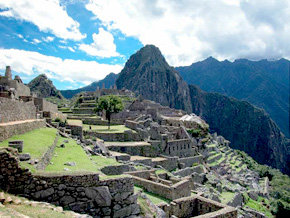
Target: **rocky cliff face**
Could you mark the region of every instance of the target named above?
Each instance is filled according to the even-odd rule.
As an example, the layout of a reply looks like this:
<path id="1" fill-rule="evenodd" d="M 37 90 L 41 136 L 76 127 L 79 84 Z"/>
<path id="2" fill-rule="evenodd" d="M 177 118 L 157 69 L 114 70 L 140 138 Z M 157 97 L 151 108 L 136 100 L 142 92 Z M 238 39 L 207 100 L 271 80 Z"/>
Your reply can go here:
<path id="1" fill-rule="evenodd" d="M 118 79 L 118 74 L 111 73 L 108 75 L 102 80 L 94 82 L 89 85 L 78 89 L 72 90 L 62 90 L 60 91 L 62 95 L 66 98 L 71 98 L 75 95 L 81 92 L 88 91 L 94 91 L 98 88 L 96 87 L 102 88 L 104 83 L 105 88 L 109 88 L 115 84 L 117 77 Z"/>
<path id="2" fill-rule="evenodd" d="M 212 131 L 224 136 L 231 141 L 231 147 L 236 149 L 243 150 L 251 156 L 258 162 L 262 164 L 266 164 L 280 169 L 285 173 L 289 174 L 290 154 L 289 152 L 290 148 L 289 140 L 283 135 L 276 124 L 265 111 L 252 105 L 246 101 L 242 101 L 216 93 L 211 93 L 205 92 L 193 85 L 189 85 L 192 106 L 193 112 L 199 115 L 209 123 L 211 131 Z"/>
<path id="3" fill-rule="evenodd" d="M 187 85 L 181 78 L 178 72 L 173 68 L 168 65 L 165 59 L 158 48 L 152 45 L 147 45 L 129 58 L 124 68 L 121 72 L 116 82 L 117 87 L 120 89 L 124 87 L 137 93 L 141 95 L 145 98 L 158 102 L 163 105 L 164 105 L 179 109 L 182 109 L 188 112 L 191 112 L 191 107 L 189 95 L 189 90 Z"/>
<path id="4" fill-rule="evenodd" d="M 262 60 L 258 61 L 252 61 L 245 59 L 238 59 L 233 62 L 225 61 L 219 61 L 211 57 L 203 61 L 197 62 L 189 66 L 179 67 L 176 68 L 180 73 L 183 79 L 189 84 L 197 85 L 203 90 L 209 92 L 216 92 L 239 99 L 248 101 L 253 104 L 265 110 L 277 124 L 283 133 L 289 138 L 289 78 L 290 60 L 282 59 L 275 61 Z"/>
<path id="5" fill-rule="evenodd" d="M 56 97 L 60 99 L 63 99 L 63 97 L 59 90 L 56 89 L 51 80 L 49 80 L 45 74 L 41 74 L 32 80 L 28 85 L 31 90 L 31 92 L 36 93 L 38 97 L 46 98 L 49 97 Z"/>
<path id="6" fill-rule="evenodd" d="M 267 164 L 280 169 L 284 172 L 289 174 L 289 140 L 284 137 L 277 126 L 262 109 L 256 107 L 247 102 L 230 98 L 220 94 L 204 92 L 194 86 L 188 86 L 180 77 L 178 72 L 168 65 L 158 48 L 154 46 L 150 45 L 144 47 L 135 54 L 130 57 L 116 82 L 118 88 L 125 88 L 137 92 L 146 98 L 174 108 L 183 109 L 189 112 L 193 112 L 202 117 L 210 125 L 210 129 L 230 140 L 232 147 L 246 151 L 255 159 L 261 163 Z"/>

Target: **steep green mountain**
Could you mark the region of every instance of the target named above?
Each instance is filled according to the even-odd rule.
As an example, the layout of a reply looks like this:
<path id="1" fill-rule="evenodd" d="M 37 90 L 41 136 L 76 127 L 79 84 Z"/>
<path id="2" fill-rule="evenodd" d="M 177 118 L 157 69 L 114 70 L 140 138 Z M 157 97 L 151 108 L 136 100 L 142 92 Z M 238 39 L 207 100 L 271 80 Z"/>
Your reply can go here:
<path id="1" fill-rule="evenodd" d="M 260 163 L 267 164 L 280 169 L 284 172 L 289 174 L 289 150 L 290 152 L 289 142 L 281 132 L 278 127 L 263 110 L 254 106 L 247 102 L 234 99 L 228 97 L 220 94 L 204 92 L 194 86 L 188 86 L 180 77 L 179 73 L 173 68 L 169 66 L 159 50 L 156 46 L 149 45 L 141 49 L 136 53 L 130 57 L 116 82 L 118 88 L 125 88 L 137 92 L 146 98 L 168 106 L 187 110 L 195 113 L 203 118 L 210 125 L 210 129 L 230 140 L 232 148 L 237 148 L 247 152 L 256 160 Z"/>
<path id="2" fill-rule="evenodd" d="M 36 93 L 38 97 L 46 98 L 50 97 L 54 97 L 59 99 L 63 99 L 63 97 L 59 90 L 56 89 L 51 80 L 49 80 L 45 74 L 41 74 L 35 78 L 30 82 L 29 81 L 28 85 L 31 90 L 31 92 Z"/>
<path id="3" fill-rule="evenodd" d="M 184 80 L 189 84 L 197 85 L 202 89 L 209 92 L 217 92 L 229 96 L 248 101 L 253 104 L 265 110 L 278 125 L 284 134 L 289 137 L 289 77 L 290 61 L 283 59 L 275 61 L 259 60 L 261 61 L 252 61 L 245 59 L 240 59 L 233 62 L 225 61 L 220 62 L 211 57 L 203 61 L 195 63 L 189 66 L 181 67 L 176 68 L 180 73 Z"/>
<path id="4" fill-rule="evenodd" d="M 182 79 L 179 74 L 174 68 L 170 67 L 163 56 L 158 48 L 152 45 L 147 45 L 134 54 L 130 58 L 126 63 L 117 80 L 116 81 L 117 88 L 120 89 L 124 87 L 135 92 L 135 93 L 140 94 L 145 98 L 150 99 L 165 105 L 176 108 L 185 110 L 189 112 L 191 111 L 191 107 L 189 95 L 189 90 L 187 85 Z"/>
<path id="5" fill-rule="evenodd" d="M 75 95 L 81 92 L 86 91 L 95 91 L 97 88 L 98 87 L 102 88 L 104 83 L 105 87 L 105 88 L 109 88 L 114 85 L 116 80 L 118 76 L 118 74 L 111 73 L 108 75 L 102 80 L 94 82 L 89 85 L 78 89 L 72 90 L 62 90 L 60 91 L 65 98 L 71 98 Z"/>
<path id="6" fill-rule="evenodd" d="M 203 91 L 197 87 L 192 85 L 189 85 L 191 100 L 193 107 L 193 112 L 198 115 L 199 115 L 209 123 L 211 131 L 212 131 L 224 136 L 233 143 L 231 147 L 244 151 L 254 158 L 258 162 L 262 164 L 266 164 L 280 169 L 284 172 L 289 174 L 290 152 L 290 142 L 281 132 L 276 124 L 265 111 L 252 105 L 246 101 L 242 101 L 216 93 L 210 93 Z"/>

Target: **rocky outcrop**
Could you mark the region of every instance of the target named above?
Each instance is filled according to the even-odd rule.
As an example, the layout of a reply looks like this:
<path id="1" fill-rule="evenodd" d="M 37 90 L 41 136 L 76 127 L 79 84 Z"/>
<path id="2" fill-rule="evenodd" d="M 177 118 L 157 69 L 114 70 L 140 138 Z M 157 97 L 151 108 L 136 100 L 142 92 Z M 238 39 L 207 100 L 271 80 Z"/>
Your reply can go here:
<path id="1" fill-rule="evenodd" d="M 189 90 L 187 85 L 181 78 L 178 72 L 174 68 L 170 67 L 158 48 L 152 45 L 147 45 L 132 56 L 130 58 L 126 63 L 124 68 L 121 72 L 116 82 L 118 89 L 122 89 L 124 87 L 141 95 L 145 98 L 155 101 L 163 105 L 178 109 L 182 109 L 188 112 L 191 112 L 191 106 L 189 96 Z"/>
<path id="2" fill-rule="evenodd" d="M 56 89 L 51 80 L 49 80 L 45 74 L 40 74 L 40 75 L 33 79 L 28 85 L 32 93 L 34 93 L 38 95 L 36 96 L 43 98 L 52 97 L 56 97 L 60 99 L 63 99 L 63 97 L 59 90 Z"/>

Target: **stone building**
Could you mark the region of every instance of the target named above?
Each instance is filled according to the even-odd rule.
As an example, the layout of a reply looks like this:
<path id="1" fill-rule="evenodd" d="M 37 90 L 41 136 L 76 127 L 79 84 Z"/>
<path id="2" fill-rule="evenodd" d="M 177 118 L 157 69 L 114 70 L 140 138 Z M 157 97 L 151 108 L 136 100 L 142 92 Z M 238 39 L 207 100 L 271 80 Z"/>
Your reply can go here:
<path id="1" fill-rule="evenodd" d="M 30 96 L 30 88 L 23 84 L 23 83 L 20 77 L 19 76 L 15 76 L 15 79 L 13 80 L 10 66 L 7 66 L 6 69 L 5 74 L 4 76 L 0 76 L 0 96 L 3 97 L 14 98 L 18 99 L 21 96 Z"/>

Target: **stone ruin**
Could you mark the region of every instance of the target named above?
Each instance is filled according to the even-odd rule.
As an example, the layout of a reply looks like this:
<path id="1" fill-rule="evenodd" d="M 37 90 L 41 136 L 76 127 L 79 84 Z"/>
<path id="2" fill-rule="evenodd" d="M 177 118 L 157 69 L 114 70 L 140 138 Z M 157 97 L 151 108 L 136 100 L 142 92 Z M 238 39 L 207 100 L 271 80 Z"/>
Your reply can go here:
<path id="1" fill-rule="evenodd" d="M 50 122 L 55 119 L 59 118 L 64 121 L 67 116 L 58 111 L 58 107 L 54 104 L 45 100 L 45 99 L 36 97 L 31 95 L 30 88 L 24 84 L 19 76 L 15 76 L 15 79 L 13 80 L 10 66 L 6 66 L 5 76 L 0 76 L 0 142 L 16 134 L 21 134 L 31 130 L 45 126 L 45 121 Z M 44 118 L 47 120 L 42 120 Z"/>

